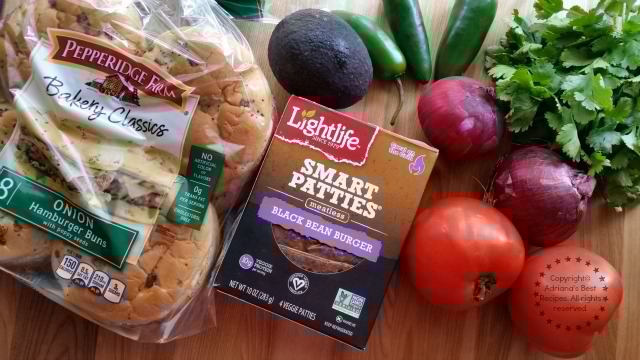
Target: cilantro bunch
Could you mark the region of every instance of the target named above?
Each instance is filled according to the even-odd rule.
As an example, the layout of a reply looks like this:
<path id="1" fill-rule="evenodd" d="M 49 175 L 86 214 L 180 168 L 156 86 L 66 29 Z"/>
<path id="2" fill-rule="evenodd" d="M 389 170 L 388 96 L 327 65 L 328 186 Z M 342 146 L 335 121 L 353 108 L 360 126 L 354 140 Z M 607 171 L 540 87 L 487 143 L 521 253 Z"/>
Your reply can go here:
<path id="1" fill-rule="evenodd" d="M 632 205 L 640 201 L 640 81 L 640 12 L 634 0 L 601 0 L 594 9 L 587 11 L 577 5 L 565 10 L 562 0 L 537 0 L 534 6 L 538 21 L 529 24 L 515 9 L 510 28 L 498 46 L 489 48 L 486 55 L 486 66 L 490 75 L 497 80 L 496 91 L 498 98 L 511 106 L 507 119 L 515 141 L 525 143 L 550 143 L 592 176 L 598 176 L 601 184 L 606 184 L 607 201 L 617 207 Z"/>

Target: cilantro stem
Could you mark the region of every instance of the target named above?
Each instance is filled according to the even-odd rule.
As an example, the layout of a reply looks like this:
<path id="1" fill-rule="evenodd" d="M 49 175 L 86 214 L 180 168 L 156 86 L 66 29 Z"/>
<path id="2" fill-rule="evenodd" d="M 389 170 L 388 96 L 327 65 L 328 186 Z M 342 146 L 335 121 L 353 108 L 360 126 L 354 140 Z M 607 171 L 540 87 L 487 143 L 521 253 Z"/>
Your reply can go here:
<path id="1" fill-rule="evenodd" d="M 626 2 L 624 3 L 623 4 L 623 12 L 624 16 L 623 18 L 624 22 L 628 21 L 629 19 L 629 9 Z"/>

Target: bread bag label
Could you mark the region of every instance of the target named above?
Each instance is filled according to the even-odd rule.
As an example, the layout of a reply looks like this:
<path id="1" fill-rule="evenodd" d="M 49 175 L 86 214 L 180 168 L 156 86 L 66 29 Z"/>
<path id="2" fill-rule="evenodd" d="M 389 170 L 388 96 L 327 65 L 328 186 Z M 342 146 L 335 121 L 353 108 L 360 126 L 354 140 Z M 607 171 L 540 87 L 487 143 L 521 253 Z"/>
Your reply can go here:
<path id="1" fill-rule="evenodd" d="M 178 186 L 175 182 L 180 168 L 185 140 L 199 97 L 191 93 L 195 90 L 185 85 L 148 60 L 134 56 L 105 41 L 76 32 L 49 28 L 49 39 L 42 39 L 31 53 L 32 74 L 25 86 L 14 95 L 19 119 L 18 126 L 9 143 L 0 154 L 0 208 L 9 213 L 48 232 L 54 238 L 61 238 L 119 268 L 127 262 L 135 264 L 159 214 L 168 211 L 167 195 L 175 193 Z"/>
<path id="2" fill-rule="evenodd" d="M 216 151 L 206 147 L 194 145 L 191 149 L 189 163 L 185 177 L 180 177 L 176 182 L 180 184 L 178 192 L 174 201 L 168 213 L 167 218 L 177 224 L 188 226 L 199 231 L 203 224 L 209 202 L 212 197 L 218 181 L 222 177 L 224 159 L 223 150 Z"/>
<path id="3" fill-rule="evenodd" d="M 219 290 L 290 319 L 360 349 L 365 347 L 401 249 L 402 243 L 409 231 L 437 156 L 437 151 L 420 142 L 410 140 L 298 97 L 291 97 L 278 126 L 257 180 L 214 282 Z"/>

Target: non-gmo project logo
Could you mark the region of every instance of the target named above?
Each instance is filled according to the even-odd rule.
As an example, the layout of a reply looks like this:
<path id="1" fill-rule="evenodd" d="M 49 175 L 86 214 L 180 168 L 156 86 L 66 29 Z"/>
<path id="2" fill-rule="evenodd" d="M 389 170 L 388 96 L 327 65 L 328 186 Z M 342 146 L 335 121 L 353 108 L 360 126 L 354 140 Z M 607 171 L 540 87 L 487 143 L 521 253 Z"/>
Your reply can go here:
<path id="1" fill-rule="evenodd" d="M 304 293 L 308 290 L 309 286 L 309 281 L 306 275 L 300 273 L 292 274 L 288 280 L 288 285 L 289 289 L 292 293 L 296 295 L 300 295 Z"/>
<path id="2" fill-rule="evenodd" d="M 332 308 L 348 315 L 358 318 L 364 306 L 365 298 L 346 290 L 340 288 L 337 293 L 333 304 Z"/>

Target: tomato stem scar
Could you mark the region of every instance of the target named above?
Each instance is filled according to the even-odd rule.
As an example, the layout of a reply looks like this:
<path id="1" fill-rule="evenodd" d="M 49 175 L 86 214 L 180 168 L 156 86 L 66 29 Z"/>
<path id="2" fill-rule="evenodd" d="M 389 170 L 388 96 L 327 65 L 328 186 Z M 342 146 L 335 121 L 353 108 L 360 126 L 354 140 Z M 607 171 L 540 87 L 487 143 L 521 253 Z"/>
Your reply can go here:
<path id="1" fill-rule="evenodd" d="M 473 300 L 476 302 L 482 302 L 491 292 L 491 287 L 497 284 L 495 273 L 481 273 L 481 275 L 475 280 L 474 285 Z"/>

